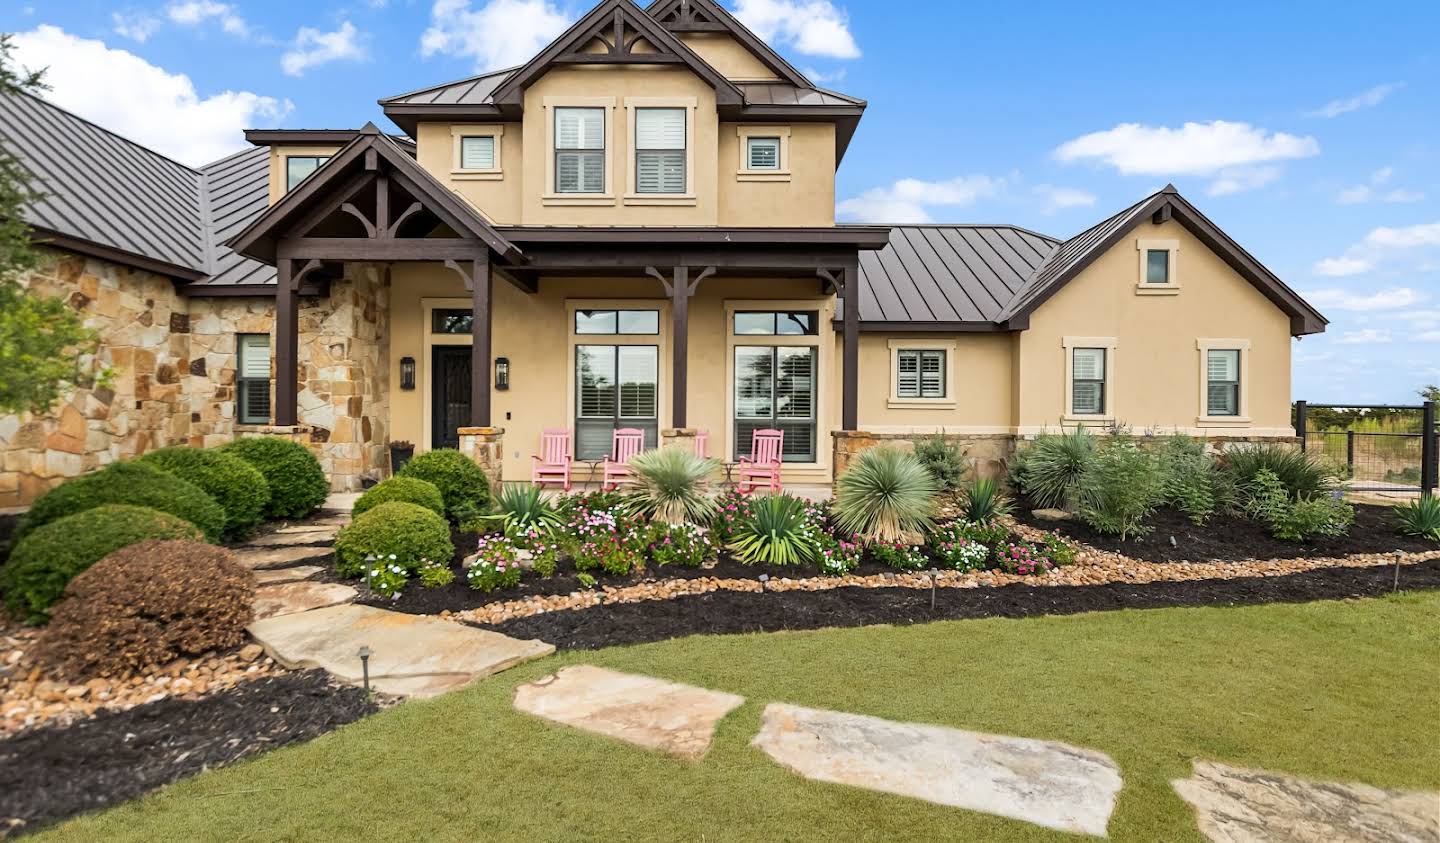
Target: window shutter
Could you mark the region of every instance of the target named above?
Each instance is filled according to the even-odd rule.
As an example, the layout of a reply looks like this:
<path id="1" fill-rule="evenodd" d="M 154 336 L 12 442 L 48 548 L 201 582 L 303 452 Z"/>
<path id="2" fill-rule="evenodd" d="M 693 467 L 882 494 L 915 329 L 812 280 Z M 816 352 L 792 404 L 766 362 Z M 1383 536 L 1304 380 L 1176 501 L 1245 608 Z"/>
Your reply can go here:
<path id="1" fill-rule="evenodd" d="M 776 170 L 780 168 L 779 158 L 780 154 L 780 138 L 748 138 L 747 143 L 747 168 L 751 170 Z"/>
<path id="2" fill-rule="evenodd" d="M 1072 351 L 1072 411 L 1077 414 L 1102 414 L 1104 409 L 1105 349 L 1077 348 Z"/>
<path id="3" fill-rule="evenodd" d="M 642 108 L 636 110 L 636 148 L 644 150 L 684 150 L 686 141 L 686 114 L 685 109 Z"/>
<path id="4" fill-rule="evenodd" d="M 637 193 L 676 194 L 684 193 L 686 188 L 685 157 L 686 131 L 686 111 L 682 109 L 645 108 L 636 110 L 636 189 Z"/>
<path id="5" fill-rule="evenodd" d="M 593 149 L 598 150 L 604 148 L 604 110 L 600 108 L 556 108 L 556 149 Z"/>
<path id="6" fill-rule="evenodd" d="M 495 169 L 495 138 L 491 136 L 475 136 L 461 138 L 461 160 L 460 165 L 462 169 Z"/>
<path id="7" fill-rule="evenodd" d="M 897 366 L 897 396 L 901 398 L 915 398 L 919 396 L 919 353 L 912 351 L 902 351 L 898 353 Z"/>
<path id="8" fill-rule="evenodd" d="M 240 378 L 245 379 L 258 379 L 269 380 L 271 375 L 269 335 L 245 335 L 240 337 Z"/>
<path id="9" fill-rule="evenodd" d="M 928 351 L 921 354 L 921 396 L 929 398 L 940 398 L 944 396 L 944 351 Z"/>
<path id="10" fill-rule="evenodd" d="M 655 346 L 617 346 L 620 392 L 619 416 L 623 419 L 655 418 L 657 414 L 658 354 Z"/>

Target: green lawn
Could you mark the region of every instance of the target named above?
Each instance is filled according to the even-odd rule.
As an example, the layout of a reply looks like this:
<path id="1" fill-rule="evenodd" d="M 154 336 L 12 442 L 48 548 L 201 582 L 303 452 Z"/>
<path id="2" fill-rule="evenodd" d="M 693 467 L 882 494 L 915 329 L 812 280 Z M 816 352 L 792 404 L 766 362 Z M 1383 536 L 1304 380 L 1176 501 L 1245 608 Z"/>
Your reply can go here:
<path id="1" fill-rule="evenodd" d="M 1199 757 L 1313 777 L 1406 788 L 1440 788 L 1440 700 L 1434 685 L 1440 660 L 1440 592 L 1371 600 L 1231 608 L 1145 610 L 1019 620 L 996 619 L 778 634 L 696 638 L 548 658 L 436 700 L 407 704 L 311 742 L 193 778 L 145 799 L 55 828 L 43 840 L 579 840 L 1034 840 L 1064 837 L 1024 823 L 797 778 L 750 746 L 765 702 L 776 701 L 1069 742 L 1105 751 L 1120 765 L 1126 782 L 1109 829 L 1115 840 L 1200 840 L 1189 810 L 1168 787 Z M 517 714 L 509 705 L 514 686 L 577 661 L 650 674 L 742 694 L 748 702 L 724 721 L 708 757 L 693 764 Z"/>

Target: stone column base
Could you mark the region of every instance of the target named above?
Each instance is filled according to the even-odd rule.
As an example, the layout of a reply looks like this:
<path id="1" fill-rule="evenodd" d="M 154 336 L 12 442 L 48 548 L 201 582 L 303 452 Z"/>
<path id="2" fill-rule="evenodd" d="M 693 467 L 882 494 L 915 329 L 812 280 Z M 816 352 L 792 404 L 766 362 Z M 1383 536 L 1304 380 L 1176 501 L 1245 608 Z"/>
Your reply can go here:
<path id="1" fill-rule="evenodd" d="M 498 493 L 502 485 L 503 455 L 503 429 L 492 427 L 465 427 L 458 429 L 459 439 L 459 450 L 483 469 L 490 483 L 493 492 Z"/>
<path id="2" fill-rule="evenodd" d="M 661 447 L 677 446 L 690 453 L 695 453 L 695 444 L 699 431 L 695 428 L 675 428 L 661 429 Z"/>

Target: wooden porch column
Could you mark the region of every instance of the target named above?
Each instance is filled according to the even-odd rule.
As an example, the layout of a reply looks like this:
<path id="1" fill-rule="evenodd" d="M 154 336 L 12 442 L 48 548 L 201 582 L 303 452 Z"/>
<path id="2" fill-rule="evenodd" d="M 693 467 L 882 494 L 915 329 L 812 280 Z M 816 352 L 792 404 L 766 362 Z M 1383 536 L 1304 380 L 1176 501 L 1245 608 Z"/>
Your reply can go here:
<path id="1" fill-rule="evenodd" d="M 689 267 L 675 267 L 670 291 L 672 302 L 672 411 L 671 428 L 683 428 L 687 426 L 688 364 L 688 335 Z"/>
<path id="2" fill-rule="evenodd" d="M 843 273 L 843 286 L 844 298 L 842 366 L 843 370 L 842 403 L 842 430 L 855 432 L 858 428 L 858 334 L 860 285 L 858 259 L 845 266 Z"/>
<path id="3" fill-rule="evenodd" d="M 274 424 L 278 426 L 292 426 L 298 423 L 297 402 L 298 380 L 298 290 L 293 278 L 295 264 L 291 259 L 281 258 L 277 264 L 275 335 L 275 387 Z"/>
<path id="4" fill-rule="evenodd" d="M 492 345 L 492 276 L 488 249 L 473 261 L 471 279 L 473 317 L 472 322 L 472 347 L 471 424 L 476 427 L 490 427 L 492 423 L 490 374 Z"/>

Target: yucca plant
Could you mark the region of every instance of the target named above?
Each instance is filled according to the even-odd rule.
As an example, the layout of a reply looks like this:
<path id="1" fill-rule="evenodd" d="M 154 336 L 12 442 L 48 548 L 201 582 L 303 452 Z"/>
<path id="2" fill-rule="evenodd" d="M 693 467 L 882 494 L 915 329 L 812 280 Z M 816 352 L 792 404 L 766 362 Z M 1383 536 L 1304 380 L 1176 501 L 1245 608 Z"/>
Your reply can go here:
<path id="1" fill-rule="evenodd" d="M 844 534 L 858 535 L 867 539 L 885 542 L 899 541 L 911 534 L 924 531 L 931 526 L 940 484 L 927 467 L 915 455 L 890 447 L 879 447 L 862 452 L 851 467 L 838 479 L 834 510 L 837 525 Z"/>
<path id="2" fill-rule="evenodd" d="M 1012 512 L 1012 503 L 1004 493 L 999 482 L 992 478 L 977 478 L 966 489 L 963 510 L 964 520 L 971 523 L 988 524 L 993 523 Z"/>
<path id="3" fill-rule="evenodd" d="M 560 524 L 561 520 L 552 503 L 542 496 L 540 487 L 523 483 L 505 483 L 495 501 L 499 514 L 503 515 L 507 534 L 518 535 L 525 533 L 535 526 L 548 533 Z"/>
<path id="4" fill-rule="evenodd" d="M 678 447 L 669 447 L 643 452 L 630 459 L 634 481 L 626 497 L 627 506 L 633 511 L 650 519 L 673 525 L 688 523 L 698 525 L 708 524 L 715 512 L 716 502 L 706 491 L 705 484 L 717 467 L 717 463 Z"/>
<path id="5" fill-rule="evenodd" d="M 1265 470 L 1272 472 L 1286 488 L 1292 500 L 1308 499 L 1327 493 L 1334 482 L 1335 474 L 1321 460 L 1287 445 L 1266 443 L 1238 446 L 1227 451 L 1224 458 L 1225 470 L 1236 487 L 1244 488 L 1251 485 L 1258 473 Z"/>
<path id="6" fill-rule="evenodd" d="M 1059 508 L 1076 509 L 1078 505 L 1078 493 L 1085 474 L 1094 461 L 1097 445 L 1094 435 L 1078 424 L 1073 432 L 1057 434 L 1043 433 L 1016 455 L 1011 468 L 1012 479 L 1031 504 L 1039 508 Z"/>
<path id="7" fill-rule="evenodd" d="M 806 501 L 787 495 L 772 495 L 753 500 L 748 514 L 737 525 L 730 547 L 738 560 L 748 564 L 793 565 L 814 561 L 818 551 L 819 532 L 809 518 Z"/>
<path id="8" fill-rule="evenodd" d="M 1440 542 L 1440 496 L 1428 495 L 1394 508 L 1394 514 L 1399 524 L 1400 532 L 1405 535 Z"/>

